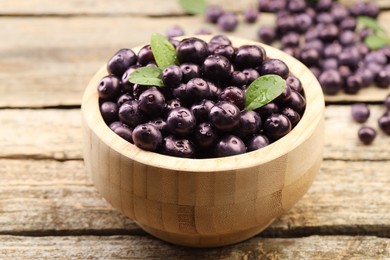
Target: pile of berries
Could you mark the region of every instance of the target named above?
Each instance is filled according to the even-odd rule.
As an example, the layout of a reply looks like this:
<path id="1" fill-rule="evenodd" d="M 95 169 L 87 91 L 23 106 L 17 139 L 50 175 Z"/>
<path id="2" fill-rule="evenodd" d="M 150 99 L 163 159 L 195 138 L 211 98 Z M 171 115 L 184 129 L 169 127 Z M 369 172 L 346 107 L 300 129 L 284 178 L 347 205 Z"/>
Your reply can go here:
<path id="1" fill-rule="evenodd" d="M 235 48 L 226 36 L 216 35 L 208 43 L 198 38 L 188 38 L 181 41 L 171 40 L 176 52 L 179 64 L 166 67 L 162 72 L 161 77 L 164 87 L 135 84 L 129 82 L 129 75 L 139 67 L 156 66 L 154 55 L 149 44 L 142 47 L 137 54 L 129 49 L 120 49 L 108 62 L 107 67 L 108 75 L 102 78 L 97 88 L 101 114 L 107 125 L 119 136 L 143 149 L 172 156 L 191 158 L 210 158 L 236 155 L 262 148 L 288 134 L 299 121 L 305 110 L 306 103 L 300 80 L 290 73 L 288 66 L 281 60 L 268 58 L 263 47 L 255 45 L 246 45 Z M 261 75 L 275 74 L 286 80 L 283 92 L 273 100 L 262 107 L 252 110 L 245 110 L 245 97 L 248 86 Z"/>

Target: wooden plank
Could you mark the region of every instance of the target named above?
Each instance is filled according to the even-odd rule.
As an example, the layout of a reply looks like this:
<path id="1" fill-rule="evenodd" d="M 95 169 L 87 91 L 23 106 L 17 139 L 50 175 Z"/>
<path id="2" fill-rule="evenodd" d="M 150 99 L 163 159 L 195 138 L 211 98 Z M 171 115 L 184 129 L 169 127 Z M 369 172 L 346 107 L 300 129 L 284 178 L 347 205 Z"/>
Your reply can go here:
<path id="1" fill-rule="evenodd" d="M 158 0 L 139 1 L 129 0 L 113 0 L 109 1 L 99 0 L 72 0 L 55 3 L 49 0 L 31 0 L 27 1 L 19 0 L 14 0 L 12 3 L 0 2 L 0 15 L 85 15 L 108 15 L 112 16 L 119 15 L 159 16 L 172 15 L 184 15 L 186 14 L 180 5 L 178 0 L 166 0 L 162 1 Z M 244 8 L 252 6 L 257 6 L 257 0 L 207 0 L 206 2 L 210 5 L 221 5 L 227 11 L 233 11 L 238 12 L 243 10 Z"/>
<path id="2" fill-rule="evenodd" d="M 116 234 L 136 234 L 143 233 L 136 224 L 115 210 L 100 196 L 85 172 L 83 162 L 78 160 L 61 162 L 50 160 L 14 160 L 0 159 L 0 166 L 0 230 L 0 234 L 28 234 L 32 235 L 71 234 L 97 234 L 101 235 Z M 308 193 L 289 211 L 276 220 L 263 234 L 267 236 L 292 236 L 312 234 L 367 234 L 390 237 L 390 219 L 388 215 L 390 208 L 388 201 L 390 194 L 389 186 L 390 182 L 390 165 L 388 161 L 366 162 L 351 162 L 327 160 L 322 163 L 321 169 Z"/>
<path id="3" fill-rule="evenodd" d="M 192 259 L 313 259 L 387 259 L 390 255 L 389 239 L 375 237 L 351 236 L 315 236 L 291 239 L 279 238 L 266 239 L 262 238 L 253 238 L 242 243 L 221 248 L 199 249 L 180 247 L 169 244 L 147 237 L 120 236 L 100 237 L 89 236 L 69 237 L 36 237 L 0 236 L 0 251 L 5 258 L 10 259 L 20 258 L 31 259 L 41 258 L 92 259 Z"/>
<path id="4" fill-rule="evenodd" d="M 145 18 L 141 17 L 76 17 L 66 18 L 56 17 L 36 18 L 26 17 L 22 19 L 13 17 L 1 17 L 0 22 L 0 33 L 2 37 L 0 44 L 0 93 L 4 93 L 0 99 L 0 107 L 36 107 L 65 105 L 76 106 L 80 104 L 83 90 L 96 71 L 106 62 L 117 49 L 124 47 L 133 47 L 147 42 L 153 32 L 164 33 L 167 28 L 179 23 L 185 30 L 187 34 L 192 34 L 202 27 L 210 28 L 214 33 L 222 33 L 214 26 L 206 23 L 202 17 Z M 388 90 L 382 90 L 378 88 L 371 88 L 369 92 L 363 91 L 358 95 L 339 95 L 326 98 L 333 101 L 351 101 L 355 100 L 378 101 L 383 101 Z M 273 24 L 274 20 L 273 14 L 262 14 L 259 23 L 251 25 L 240 23 L 237 30 L 232 35 L 257 40 L 256 31 L 260 24 Z M 386 24 L 390 19 L 390 11 L 381 15 L 381 23 Z"/>
<path id="5" fill-rule="evenodd" d="M 56 109 L 35 110 L 23 109 L 2 109 L 0 112 L 0 121 L 3 125 L 0 129 L 0 158 L 51 158 L 59 160 L 74 159 L 82 159 L 81 112 L 77 109 L 62 110 Z M 385 110 L 382 105 L 371 105 L 371 116 L 366 125 L 370 125 L 378 130 L 378 136 L 372 145 L 367 146 L 360 143 L 357 137 L 357 131 L 361 125 L 352 121 L 350 113 L 350 106 L 331 105 L 326 107 L 326 120 L 325 139 L 324 158 L 329 159 L 352 160 L 388 160 L 390 157 L 390 151 L 388 147 L 390 143 L 390 137 L 379 130 L 376 122 L 379 117 Z"/>

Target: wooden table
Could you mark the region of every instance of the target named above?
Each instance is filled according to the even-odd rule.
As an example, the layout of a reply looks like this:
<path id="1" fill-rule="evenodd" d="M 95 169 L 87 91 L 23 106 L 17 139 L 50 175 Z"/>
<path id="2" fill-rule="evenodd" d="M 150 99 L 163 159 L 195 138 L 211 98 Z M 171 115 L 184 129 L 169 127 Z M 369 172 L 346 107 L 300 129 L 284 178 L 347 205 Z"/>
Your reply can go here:
<path id="1" fill-rule="evenodd" d="M 9 259 L 54 258 L 133 258 L 180 259 L 188 257 L 203 259 L 351 259 L 390 259 L 390 137 L 380 132 L 373 145 L 365 146 L 359 143 L 356 134 L 360 125 L 351 121 L 349 104 L 355 100 L 370 101 L 372 116 L 367 124 L 377 128 L 376 119 L 385 111 L 382 102 L 389 89 L 380 91 L 374 87 L 358 96 L 338 96 L 338 103 L 328 103 L 326 110 L 326 140 L 323 165 L 311 189 L 291 210 L 279 218 L 267 229 L 256 237 L 233 246 L 211 249 L 192 249 L 171 245 L 149 236 L 133 222 L 113 209 L 98 193 L 84 169 L 82 158 L 80 101 L 87 82 L 103 63 L 119 48 L 136 46 L 148 41 L 152 32 L 164 32 L 170 26 L 180 24 L 189 35 L 203 26 L 219 32 L 214 26 L 205 23 L 203 17 L 185 16 L 175 0 L 121 1 L 103 1 L 74 0 L 53 2 L 49 0 L 0 1 L 0 234 L 0 257 Z M 261 13 L 260 22 L 254 25 L 240 24 L 234 35 L 256 40 L 256 31 L 260 24 L 273 23 L 274 17 Z M 236 10 L 252 1 L 229 1 L 228 7 Z M 379 21 L 389 29 L 390 11 L 383 11 Z M 384 7 L 389 7 L 388 0 L 378 1 Z"/>

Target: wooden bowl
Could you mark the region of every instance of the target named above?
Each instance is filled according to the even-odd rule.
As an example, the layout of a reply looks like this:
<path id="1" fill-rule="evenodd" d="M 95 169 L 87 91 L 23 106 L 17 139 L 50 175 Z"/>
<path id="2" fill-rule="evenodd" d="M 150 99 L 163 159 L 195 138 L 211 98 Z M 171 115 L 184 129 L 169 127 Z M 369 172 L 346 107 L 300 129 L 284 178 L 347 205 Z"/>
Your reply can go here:
<path id="1" fill-rule="evenodd" d="M 82 103 L 84 146 L 84 159 L 87 171 L 92 177 L 95 185 L 103 197 L 117 209 L 135 222 L 147 232 L 163 240 L 176 244 L 197 247 L 210 247 L 227 245 L 247 239 L 259 233 L 271 224 L 274 219 L 288 210 L 306 193 L 319 169 L 322 158 L 324 127 L 324 98 L 319 83 L 311 72 L 301 63 L 292 57 L 274 48 L 252 41 L 229 37 L 235 46 L 247 44 L 257 44 L 265 48 L 268 57 L 277 58 L 286 62 L 291 72 L 301 80 L 306 98 L 306 109 L 299 123 L 289 134 L 268 146 L 252 152 L 230 157 L 207 159 L 187 159 L 167 156 L 139 149 L 118 136 L 105 124 L 99 111 L 97 86 L 101 78 L 107 74 L 105 65 L 100 69 L 90 82 L 85 91 Z M 211 36 L 201 36 L 205 40 L 209 40 Z"/>

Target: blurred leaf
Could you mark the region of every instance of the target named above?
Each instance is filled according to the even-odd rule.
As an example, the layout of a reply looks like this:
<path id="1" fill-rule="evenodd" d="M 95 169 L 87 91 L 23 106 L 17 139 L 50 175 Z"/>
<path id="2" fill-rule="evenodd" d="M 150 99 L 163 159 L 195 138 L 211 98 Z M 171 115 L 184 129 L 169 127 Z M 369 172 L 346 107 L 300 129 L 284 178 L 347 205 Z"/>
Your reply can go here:
<path id="1" fill-rule="evenodd" d="M 389 39 L 386 37 L 381 36 L 374 34 L 366 37 L 364 41 L 365 45 L 371 50 L 376 50 L 381 48 L 389 44 Z"/>
<path id="2" fill-rule="evenodd" d="M 376 32 L 381 32 L 386 33 L 385 29 L 376 21 L 376 19 L 366 16 L 358 16 L 357 19 L 358 24 L 364 27 L 370 28 Z"/>
<path id="3" fill-rule="evenodd" d="M 191 14 L 202 15 L 205 11 L 207 7 L 205 0 L 179 0 L 179 3 L 183 9 L 187 12 Z"/>

